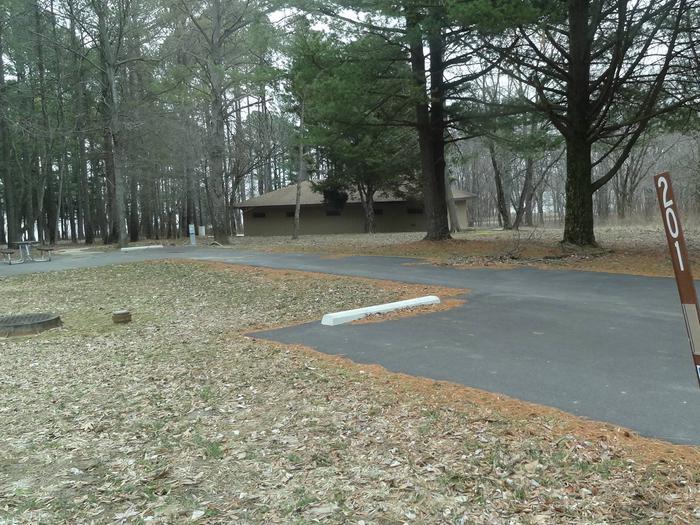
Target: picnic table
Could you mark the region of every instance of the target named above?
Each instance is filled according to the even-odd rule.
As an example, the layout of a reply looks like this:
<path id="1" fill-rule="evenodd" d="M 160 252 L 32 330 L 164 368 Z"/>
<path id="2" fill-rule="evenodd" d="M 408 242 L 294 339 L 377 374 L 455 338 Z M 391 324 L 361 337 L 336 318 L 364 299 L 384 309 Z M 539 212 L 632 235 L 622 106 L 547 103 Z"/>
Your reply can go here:
<path id="1" fill-rule="evenodd" d="M 35 258 L 32 254 L 32 246 L 40 244 L 36 241 L 17 241 L 11 244 L 18 246 L 19 252 L 19 256 L 16 260 L 12 260 L 12 256 L 15 252 L 15 250 L 9 247 L 0 251 L 5 258 L 7 264 L 18 264 L 28 262 L 47 262 L 51 260 L 51 254 L 54 248 L 47 246 L 40 246 L 36 249 L 43 254 L 41 258 Z"/>
<path id="2" fill-rule="evenodd" d="M 21 262 L 25 262 L 34 261 L 34 259 L 31 254 L 31 247 L 39 242 L 35 241 L 18 241 L 14 244 L 16 244 L 19 250 L 19 258 Z"/>

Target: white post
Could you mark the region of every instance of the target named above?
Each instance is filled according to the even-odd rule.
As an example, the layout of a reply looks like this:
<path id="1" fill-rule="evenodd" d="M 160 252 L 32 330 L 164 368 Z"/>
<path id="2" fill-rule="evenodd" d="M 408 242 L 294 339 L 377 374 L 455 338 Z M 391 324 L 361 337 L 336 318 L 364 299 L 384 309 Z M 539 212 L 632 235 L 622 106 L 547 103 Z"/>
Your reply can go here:
<path id="1" fill-rule="evenodd" d="M 194 224 L 189 224 L 189 233 L 190 243 L 192 246 L 196 246 L 195 228 Z"/>

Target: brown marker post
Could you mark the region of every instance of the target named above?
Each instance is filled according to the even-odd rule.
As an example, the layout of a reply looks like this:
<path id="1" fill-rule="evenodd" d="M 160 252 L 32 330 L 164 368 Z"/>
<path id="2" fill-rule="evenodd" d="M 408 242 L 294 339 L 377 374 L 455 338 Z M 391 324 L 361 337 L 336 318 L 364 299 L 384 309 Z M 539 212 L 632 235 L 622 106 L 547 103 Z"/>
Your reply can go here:
<path id="1" fill-rule="evenodd" d="M 700 318 L 698 312 L 698 303 L 696 291 L 691 272 L 687 249 L 681 224 L 674 197 L 669 173 L 667 172 L 654 176 L 654 180 L 669 248 L 677 284 L 685 322 L 698 381 L 700 386 Z"/>

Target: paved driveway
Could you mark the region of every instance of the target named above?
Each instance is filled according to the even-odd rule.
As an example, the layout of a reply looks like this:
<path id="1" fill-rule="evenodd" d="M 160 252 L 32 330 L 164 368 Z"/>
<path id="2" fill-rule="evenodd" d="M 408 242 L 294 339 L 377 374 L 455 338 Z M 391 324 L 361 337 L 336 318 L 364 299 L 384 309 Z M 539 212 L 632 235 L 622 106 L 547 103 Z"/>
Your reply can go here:
<path id="1" fill-rule="evenodd" d="M 360 363 L 378 363 L 394 371 L 455 382 L 566 410 L 575 414 L 628 427 L 646 435 L 679 443 L 700 444 L 700 390 L 695 379 L 674 282 L 669 279 L 567 271 L 459 269 L 436 267 L 401 258 L 357 257 L 328 260 L 317 256 L 293 254 L 268 254 L 220 249 L 184 247 L 123 253 L 96 254 L 84 252 L 57 256 L 53 263 L 0 266 L 0 277 L 36 271 L 46 271 L 165 258 L 194 258 L 279 268 L 284 268 L 469 288 L 466 305 L 449 311 L 373 324 L 325 327 L 316 322 L 283 329 L 260 332 L 258 336 L 282 342 L 306 344 L 326 353 L 344 355 Z"/>

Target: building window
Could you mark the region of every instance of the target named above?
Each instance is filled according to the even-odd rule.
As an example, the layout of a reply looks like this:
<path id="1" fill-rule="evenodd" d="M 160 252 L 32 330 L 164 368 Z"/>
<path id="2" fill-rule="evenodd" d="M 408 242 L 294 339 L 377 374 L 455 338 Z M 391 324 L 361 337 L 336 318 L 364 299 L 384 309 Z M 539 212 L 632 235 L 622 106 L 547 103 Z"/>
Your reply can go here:
<path id="1" fill-rule="evenodd" d="M 287 211 L 286 213 L 286 217 L 291 218 L 293 218 L 295 214 L 295 212 L 293 211 Z"/>
<path id="2" fill-rule="evenodd" d="M 423 209 L 421 208 L 414 207 L 411 207 L 407 208 L 407 213 L 410 214 L 423 214 Z"/>
<path id="3" fill-rule="evenodd" d="M 266 217 L 266 213 L 264 212 L 254 212 L 256 211 L 252 212 L 252 217 L 255 218 L 264 218 Z"/>
<path id="4" fill-rule="evenodd" d="M 340 216 L 341 214 L 340 210 L 330 209 L 329 209 L 325 211 L 326 216 Z"/>
<path id="5" fill-rule="evenodd" d="M 374 208 L 374 215 L 383 215 L 383 209 L 379 208 Z"/>

